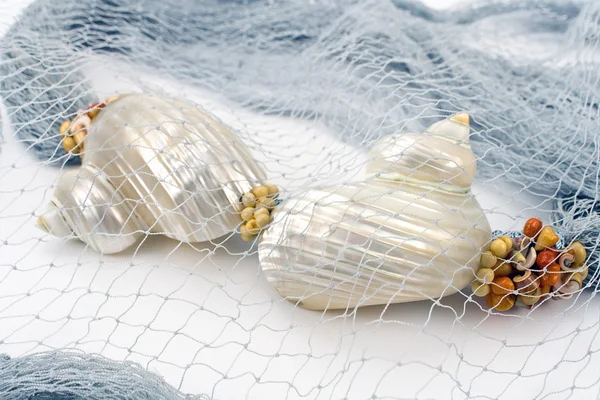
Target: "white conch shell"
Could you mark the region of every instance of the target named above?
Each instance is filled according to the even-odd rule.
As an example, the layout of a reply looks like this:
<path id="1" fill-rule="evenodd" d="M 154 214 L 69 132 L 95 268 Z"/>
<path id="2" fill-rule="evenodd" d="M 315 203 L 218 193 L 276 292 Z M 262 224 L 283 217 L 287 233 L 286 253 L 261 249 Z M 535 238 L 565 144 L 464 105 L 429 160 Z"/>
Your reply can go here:
<path id="1" fill-rule="evenodd" d="M 407 302 L 450 295 L 466 287 L 473 279 L 478 266 L 480 250 L 492 236 L 489 223 L 470 190 L 476 171 L 476 160 L 469 146 L 469 117 L 465 114 L 459 114 L 435 124 L 422 134 L 398 133 L 384 138 L 375 145 L 370 154 L 372 160 L 366 168 L 371 178 L 364 182 L 311 190 L 301 196 L 284 202 L 274 213 L 274 223 L 264 232 L 259 247 L 260 263 L 268 279 L 282 296 L 306 308 L 318 310 Z"/>
<path id="2" fill-rule="evenodd" d="M 148 232 L 159 233 L 178 240 L 189 242 L 200 242 L 214 239 L 236 229 L 239 224 L 239 197 L 253 187 L 264 184 L 266 175 L 263 169 L 252 157 L 248 149 L 231 129 L 197 106 L 172 99 L 140 94 L 123 96 L 106 106 L 94 120 L 85 139 L 85 152 L 81 168 L 68 171 L 60 177 L 53 194 L 50 211 L 39 219 L 38 226 L 58 236 L 74 235 L 99 252 L 113 253 L 125 250 Z"/>

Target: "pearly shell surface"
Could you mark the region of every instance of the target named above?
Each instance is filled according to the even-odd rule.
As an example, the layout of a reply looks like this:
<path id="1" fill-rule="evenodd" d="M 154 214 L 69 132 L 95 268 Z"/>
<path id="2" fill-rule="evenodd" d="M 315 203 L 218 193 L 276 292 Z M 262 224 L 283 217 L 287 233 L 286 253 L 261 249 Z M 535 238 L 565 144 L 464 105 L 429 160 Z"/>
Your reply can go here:
<path id="1" fill-rule="evenodd" d="M 259 245 L 259 257 L 262 269 L 281 296 L 307 309 L 320 310 L 353 308 L 359 306 L 396 303 L 438 298 L 455 293 L 471 283 L 478 267 L 480 250 L 490 239 L 491 231 L 488 221 L 470 190 L 476 171 L 476 160 L 470 148 L 468 118 L 467 114 L 459 114 L 433 125 L 421 134 L 399 133 L 383 138 L 370 152 L 370 161 L 366 168 L 369 178 L 363 182 L 310 190 L 302 195 L 286 201 L 274 211 L 274 223 L 264 232 Z"/>
<path id="2" fill-rule="evenodd" d="M 266 175 L 263 169 L 252 157 L 249 150 L 232 130 L 216 118 L 197 106 L 173 99 L 141 94 L 124 95 L 106 106 L 94 120 L 85 139 L 85 151 L 81 168 L 68 171 L 60 177 L 51 201 L 51 210 L 39 220 L 40 227 L 59 236 L 74 235 L 100 253 L 114 253 L 126 249 L 149 232 L 157 233 L 186 242 L 202 242 L 217 238 L 237 229 L 239 222 L 239 196 L 255 186 L 264 184 Z"/>

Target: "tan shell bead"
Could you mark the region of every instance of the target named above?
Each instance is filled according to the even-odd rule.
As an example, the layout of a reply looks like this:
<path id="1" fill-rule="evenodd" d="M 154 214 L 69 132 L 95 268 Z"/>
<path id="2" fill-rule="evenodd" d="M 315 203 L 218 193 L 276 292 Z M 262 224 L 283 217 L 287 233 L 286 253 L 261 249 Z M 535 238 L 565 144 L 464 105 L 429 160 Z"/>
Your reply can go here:
<path id="1" fill-rule="evenodd" d="M 279 189 L 276 185 L 272 184 L 271 184 L 266 185 L 266 186 L 268 190 L 268 196 L 273 197 L 271 198 L 277 197 L 279 193 Z"/>
<path id="2" fill-rule="evenodd" d="M 87 116 L 91 118 L 92 120 L 96 118 L 100 112 L 106 105 L 106 104 L 102 102 L 100 102 L 96 103 L 90 104 L 87 110 Z"/>
<path id="3" fill-rule="evenodd" d="M 256 203 L 256 198 L 254 194 L 249 192 L 247 193 L 245 193 L 242 197 L 242 202 L 245 208 L 246 207 L 251 207 L 251 208 L 255 207 Z"/>
<path id="4" fill-rule="evenodd" d="M 71 123 L 71 121 L 70 120 L 66 120 L 60 125 L 59 129 L 59 133 L 64 137 L 66 132 L 69 130 Z"/>
<path id="5" fill-rule="evenodd" d="M 76 145 L 76 146 L 73 150 L 74 155 L 75 154 L 80 154 L 83 150 L 84 146 L 84 142 L 87 131 L 81 130 L 80 130 L 75 133 L 72 137 Z"/>
<path id="6" fill-rule="evenodd" d="M 255 239 L 255 235 L 252 235 L 248 233 L 243 233 L 239 236 L 246 242 L 251 242 Z"/>
<path id="7" fill-rule="evenodd" d="M 269 197 L 261 197 L 259 198 L 258 199 L 259 207 L 264 207 L 270 210 L 274 208 L 276 204 L 274 199 Z"/>
<path id="8" fill-rule="evenodd" d="M 570 246 L 569 251 L 573 254 L 574 258 L 574 263 L 577 265 L 582 265 L 585 261 L 587 256 L 585 247 L 579 242 L 575 242 Z"/>
<path id="9" fill-rule="evenodd" d="M 69 128 L 69 132 L 71 135 L 84 130 L 87 132 L 91 123 L 91 119 L 86 115 L 85 114 L 77 117 L 73 120 Z"/>
<path id="10" fill-rule="evenodd" d="M 496 277 L 501 277 L 510 275 L 512 273 L 513 269 L 510 263 L 510 262 L 505 261 L 499 259 L 493 269 Z"/>
<path id="11" fill-rule="evenodd" d="M 99 108 L 93 108 L 87 112 L 88 118 L 89 116 L 92 120 L 93 119 L 100 113 L 101 109 Z"/>
<path id="12" fill-rule="evenodd" d="M 247 230 L 247 233 L 254 235 L 258 234 L 259 230 L 256 219 L 250 219 L 246 224 L 245 226 Z"/>
<path id="13" fill-rule="evenodd" d="M 268 196 L 269 192 L 268 188 L 265 186 L 258 186 L 252 189 L 252 193 L 256 196 L 256 198 L 260 199 L 260 198 Z"/>
<path id="14" fill-rule="evenodd" d="M 499 258 L 505 258 L 508 254 L 510 250 L 511 248 L 512 250 L 512 245 L 509 247 L 505 241 L 500 238 L 493 240 L 490 248 L 493 255 Z"/>
<path id="15" fill-rule="evenodd" d="M 270 214 L 268 209 L 264 207 L 260 207 L 262 208 L 259 208 L 254 211 L 254 215 L 257 216 L 263 214 L 269 216 Z"/>
<path id="16" fill-rule="evenodd" d="M 495 278 L 495 274 L 493 269 L 489 268 L 481 268 L 476 272 L 476 276 L 479 282 L 481 282 L 487 284 L 492 283 Z"/>
<path id="17" fill-rule="evenodd" d="M 66 152 L 71 152 L 76 146 L 77 145 L 75 141 L 72 137 L 68 136 L 67 136 L 63 138 L 62 145 Z"/>
<path id="18" fill-rule="evenodd" d="M 492 268 L 496 265 L 497 259 L 497 257 L 493 255 L 491 251 L 485 251 L 481 254 L 480 261 L 480 266 L 483 268 Z"/>
<path id="19" fill-rule="evenodd" d="M 513 245 L 513 243 L 512 239 L 508 236 L 505 235 L 505 236 L 500 237 L 501 240 L 505 242 L 506 245 L 508 250 L 512 249 Z"/>
<path id="20" fill-rule="evenodd" d="M 535 304 L 539 301 L 542 294 L 542 288 L 538 287 L 533 294 L 520 295 L 519 298 L 522 303 L 528 306 L 531 306 Z"/>
<path id="21" fill-rule="evenodd" d="M 471 288 L 474 295 L 478 297 L 483 297 L 487 296 L 490 292 L 490 287 L 488 284 L 482 283 L 478 281 L 474 281 L 476 282 L 473 282 Z"/>
<path id="22" fill-rule="evenodd" d="M 254 213 L 254 208 L 250 207 L 246 207 L 241 211 L 240 215 L 243 220 L 246 221 L 250 220 L 253 217 Z"/>
<path id="23" fill-rule="evenodd" d="M 265 227 L 269 224 L 271 219 L 269 214 L 266 214 L 262 213 L 260 214 L 255 216 L 255 220 L 258 227 L 259 228 L 261 229 Z"/>
<path id="24" fill-rule="evenodd" d="M 582 279 L 584 279 L 588 276 L 589 270 L 587 265 L 583 265 L 583 266 L 579 268 L 581 269 L 577 271 L 582 277 Z"/>

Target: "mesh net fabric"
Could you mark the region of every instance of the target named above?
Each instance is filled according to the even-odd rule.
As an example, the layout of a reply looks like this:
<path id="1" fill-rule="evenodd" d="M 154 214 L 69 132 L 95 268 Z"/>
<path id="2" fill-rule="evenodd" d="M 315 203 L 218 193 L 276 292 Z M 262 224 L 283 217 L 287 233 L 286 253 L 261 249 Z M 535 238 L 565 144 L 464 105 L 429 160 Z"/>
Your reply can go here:
<path id="1" fill-rule="evenodd" d="M 282 200 L 314 188 L 362 180 L 368 149 L 382 136 L 400 130 L 417 132 L 451 113 L 468 110 L 474 123 L 471 139 L 479 167 L 474 191 L 494 229 L 519 230 L 530 215 L 555 224 L 569 239 L 587 243 L 590 272 L 597 269 L 598 216 L 596 203 L 598 182 L 598 22 L 600 7 L 597 2 L 485 2 L 441 11 L 406 1 L 326 2 L 247 2 L 107 0 L 60 1 L 35 0 L 10 28 L 4 19 L 0 83 L 4 125 L 0 159 L 0 352 L 16 357 L 54 350 L 75 350 L 75 365 L 83 353 L 137 362 L 180 392 L 218 398 L 591 398 L 598 396 L 598 309 L 593 271 L 585 289 L 568 301 L 550 301 L 535 310 L 490 311 L 468 290 L 440 300 L 326 312 L 306 311 L 278 297 L 262 275 L 255 249 L 232 235 L 206 243 L 184 244 L 149 233 L 139 245 L 117 255 L 102 256 L 79 242 L 56 239 L 33 228 L 60 173 L 80 161 L 62 151 L 56 126 L 87 104 L 113 94 L 133 91 L 163 93 L 200 104 L 237 130 L 274 183 L 285 189 Z M 0 361 L 0 395 L 9 398 L 15 390 L 7 377 L 31 370 L 35 357 L 10 365 Z M 58 386 L 54 365 L 72 366 L 41 355 L 37 380 L 46 381 L 45 391 Z M 105 384 L 119 384 L 125 375 L 111 373 L 103 358 L 88 357 Z M 180 396 L 154 382 L 157 397 Z M 106 396 L 101 390 L 81 395 Z"/>

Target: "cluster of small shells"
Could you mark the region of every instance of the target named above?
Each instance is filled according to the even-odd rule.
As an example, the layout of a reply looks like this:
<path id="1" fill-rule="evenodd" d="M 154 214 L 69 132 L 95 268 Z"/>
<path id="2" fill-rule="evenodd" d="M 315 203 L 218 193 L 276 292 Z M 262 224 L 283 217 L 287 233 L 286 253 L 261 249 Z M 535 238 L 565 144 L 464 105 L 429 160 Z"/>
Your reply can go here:
<path id="1" fill-rule="evenodd" d="M 556 246 L 560 239 L 552 227 L 543 225 L 538 218 L 530 218 L 524 226 L 523 235 L 513 238 L 502 236 L 492 241 L 481 255 L 480 268 L 472 285 L 474 296 L 485 297 L 488 306 L 499 311 L 507 311 L 516 305 L 529 308 L 544 299 L 550 297 L 554 299 L 567 299 L 580 290 L 589 270 L 585 263 L 587 255 L 584 247 L 580 242 L 575 242 L 567 248 L 558 250 Z"/>
<path id="2" fill-rule="evenodd" d="M 241 200 L 243 207 L 240 215 L 243 222 L 240 228 L 241 238 L 247 242 L 253 241 L 260 232 L 271 223 L 272 219 L 271 212 L 277 204 L 276 199 L 279 193 L 279 188 L 275 185 L 269 184 L 267 185 L 254 187 L 250 192 L 243 194 Z"/>
<path id="3" fill-rule="evenodd" d="M 65 121 L 60 125 L 59 130 L 62 140 L 62 144 L 65 151 L 72 154 L 79 155 L 83 152 L 85 137 L 89 129 L 91 123 L 105 106 L 118 99 L 118 96 L 113 96 L 102 102 L 89 104 L 88 108 L 84 110 L 78 110 L 76 117 L 72 120 Z"/>

